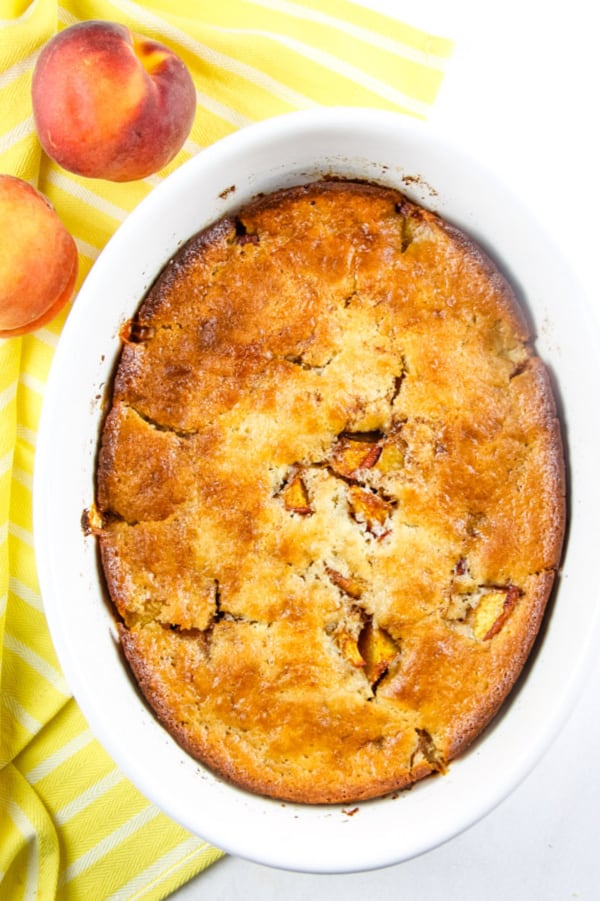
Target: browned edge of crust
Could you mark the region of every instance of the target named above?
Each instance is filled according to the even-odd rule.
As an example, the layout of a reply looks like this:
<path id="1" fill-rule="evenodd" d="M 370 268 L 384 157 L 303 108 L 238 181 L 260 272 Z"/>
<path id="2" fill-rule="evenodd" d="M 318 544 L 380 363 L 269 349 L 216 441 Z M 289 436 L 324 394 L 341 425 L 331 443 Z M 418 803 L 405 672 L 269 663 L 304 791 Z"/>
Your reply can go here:
<path id="1" fill-rule="evenodd" d="M 396 779 L 374 778 L 357 791 L 355 786 L 350 786 L 345 794 L 337 790 L 334 796 L 318 783 L 313 784 L 310 791 L 282 791 L 280 785 L 274 786 L 269 778 L 263 775 L 263 779 L 253 779 L 251 775 L 227 767 L 219 756 L 214 753 L 211 745 L 194 742 L 188 732 L 174 719 L 169 705 L 165 700 L 153 668 L 147 665 L 145 657 L 137 652 L 135 637 L 123 624 L 118 624 L 118 632 L 123 654 L 151 711 L 178 745 L 200 765 L 211 771 L 215 775 L 237 788 L 278 801 L 308 805 L 332 805 L 373 800 L 411 788 L 415 783 L 438 771 L 426 761 L 415 764 L 403 780 Z"/>
<path id="2" fill-rule="evenodd" d="M 150 319 L 154 313 L 155 307 L 161 300 L 161 292 L 170 286 L 174 279 L 180 277 L 181 271 L 201 250 L 217 243 L 225 235 L 235 227 L 235 214 L 228 214 L 191 235 L 165 263 L 141 300 L 132 320 Z"/>
<path id="3" fill-rule="evenodd" d="M 477 715 L 462 723 L 449 749 L 447 762 L 451 762 L 484 738 L 484 733 L 487 728 L 500 721 L 503 714 L 507 712 L 506 703 L 510 701 L 510 695 L 517 695 L 520 679 L 540 631 L 540 629 L 556 577 L 556 570 L 549 570 L 541 574 L 532 606 L 527 630 L 521 633 L 522 640 L 518 653 L 512 659 L 510 668 L 506 670 L 487 706 L 478 708 Z"/>

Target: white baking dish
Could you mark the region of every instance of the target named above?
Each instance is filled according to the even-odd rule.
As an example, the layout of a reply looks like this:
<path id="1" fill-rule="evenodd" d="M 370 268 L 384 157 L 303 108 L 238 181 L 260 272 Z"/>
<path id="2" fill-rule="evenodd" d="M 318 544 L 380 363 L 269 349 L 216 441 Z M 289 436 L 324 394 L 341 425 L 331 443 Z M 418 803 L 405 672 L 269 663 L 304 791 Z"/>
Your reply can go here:
<path id="1" fill-rule="evenodd" d="M 577 281 L 537 220 L 501 180 L 457 144 L 421 123 L 395 114 L 358 109 L 321 109 L 278 117 L 240 131 L 204 151 L 165 180 L 126 220 L 95 263 L 69 315 L 55 358 L 45 400 L 37 452 L 34 494 L 36 553 L 44 604 L 54 641 L 66 678 L 94 733 L 130 779 L 157 805 L 192 831 L 231 853 L 278 867 L 316 872 L 349 872 L 401 862 L 451 838 L 485 815 L 517 785 L 540 757 L 570 711 L 599 635 L 595 561 L 600 542 L 600 488 L 596 459 L 600 438 L 600 418 L 593 412 L 600 365 L 597 332 Z M 118 350 L 120 325 L 130 317 L 163 264 L 191 234 L 259 193 L 328 175 L 357 177 L 400 187 L 409 196 L 453 220 L 480 241 L 512 281 L 535 327 L 537 350 L 552 371 L 568 452 L 569 527 L 563 570 L 539 639 L 521 680 L 499 716 L 475 745 L 442 776 L 434 777 L 395 797 L 361 803 L 352 815 L 344 807 L 307 807 L 264 799 L 230 787 L 187 756 L 164 731 L 143 702 L 120 655 L 112 615 L 99 574 L 95 538 L 83 534 L 81 512 L 93 502 L 95 454 L 105 395 Z"/>

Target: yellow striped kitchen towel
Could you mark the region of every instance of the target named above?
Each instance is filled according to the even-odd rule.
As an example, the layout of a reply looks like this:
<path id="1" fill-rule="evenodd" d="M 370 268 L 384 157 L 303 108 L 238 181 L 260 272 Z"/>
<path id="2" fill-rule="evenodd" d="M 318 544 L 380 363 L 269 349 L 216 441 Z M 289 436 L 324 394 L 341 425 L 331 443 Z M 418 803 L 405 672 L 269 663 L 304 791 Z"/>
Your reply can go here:
<path id="1" fill-rule="evenodd" d="M 451 50 L 449 42 L 345 0 L 149 0 L 63 0 L 0 0 L 0 171 L 26 178 L 46 194 L 75 238 L 79 252 L 81 284 L 103 245 L 136 204 L 174 168 L 219 138 L 251 122 L 291 110 L 322 105 L 365 105 L 425 117 L 438 91 Z M 51 324 L 26 337 L 0 341 L 0 899 L 160 899 L 168 895 L 219 857 L 221 852 L 168 819 L 127 781 L 92 735 L 66 685 L 48 633 L 37 579 L 32 534 L 32 482 L 38 422 L 46 381 L 67 308 Z M 30 95 L 32 70 L 40 47 L 58 30 L 85 19 L 112 19 L 171 46 L 190 68 L 197 90 L 197 116 L 189 139 L 168 169 L 136 183 L 118 184 L 75 177 L 48 160 L 40 150 L 33 123 Z"/>

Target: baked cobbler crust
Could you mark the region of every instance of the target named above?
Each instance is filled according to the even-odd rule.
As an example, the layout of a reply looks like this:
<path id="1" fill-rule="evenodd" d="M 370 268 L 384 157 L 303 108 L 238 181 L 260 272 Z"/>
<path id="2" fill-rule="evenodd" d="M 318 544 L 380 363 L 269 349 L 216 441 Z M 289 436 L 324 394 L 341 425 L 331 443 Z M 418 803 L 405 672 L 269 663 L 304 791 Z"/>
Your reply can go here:
<path id="1" fill-rule="evenodd" d="M 119 617 L 121 645 L 142 691 L 164 726 L 189 753 L 238 786 L 282 800 L 334 804 L 380 796 L 441 770 L 470 744 L 496 713 L 522 670 L 538 630 L 558 566 L 565 524 L 565 488 L 561 437 L 548 373 L 532 349 L 527 324 L 510 286 L 484 253 L 464 233 L 389 188 L 330 180 L 266 195 L 191 239 L 165 267 L 127 328 L 99 451 L 96 500 L 102 519 L 99 541 L 107 584 Z"/>

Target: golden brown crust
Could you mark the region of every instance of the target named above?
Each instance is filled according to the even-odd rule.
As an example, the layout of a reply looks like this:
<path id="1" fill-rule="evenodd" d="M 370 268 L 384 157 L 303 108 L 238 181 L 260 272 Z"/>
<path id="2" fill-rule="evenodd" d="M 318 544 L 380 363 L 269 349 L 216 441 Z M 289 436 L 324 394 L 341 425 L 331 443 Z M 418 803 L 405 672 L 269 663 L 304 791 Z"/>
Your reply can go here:
<path id="1" fill-rule="evenodd" d="M 191 239 L 156 280 L 125 336 L 99 455 L 97 502 L 104 520 L 99 543 L 107 582 L 119 616 L 122 647 L 144 694 L 164 725 L 189 753 L 241 787 L 287 800 L 311 803 L 349 802 L 392 792 L 448 765 L 489 723 L 517 680 L 537 634 L 558 565 L 565 527 L 565 487 L 561 435 L 547 371 L 531 349 L 527 323 L 508 284 L 484 253 L 464 234 L 390 189 L 348 182 L 324 182 L 266 196 Z"/>

